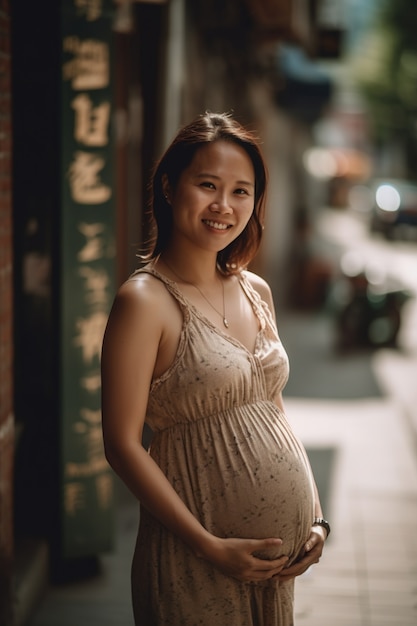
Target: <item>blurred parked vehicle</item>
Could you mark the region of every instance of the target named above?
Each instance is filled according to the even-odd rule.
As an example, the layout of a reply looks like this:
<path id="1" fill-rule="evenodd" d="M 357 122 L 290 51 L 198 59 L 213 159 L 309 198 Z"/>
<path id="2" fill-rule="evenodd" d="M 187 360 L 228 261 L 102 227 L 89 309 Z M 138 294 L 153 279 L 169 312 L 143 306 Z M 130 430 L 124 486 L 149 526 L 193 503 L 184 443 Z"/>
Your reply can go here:
<path id="1" fill-rule="evenodd" d="M 378 265 L 363 262 L 359 255 L 354 251 L 345 253 L 341 260 L 341 271 L 334 284 L 330 296 L 330 304 L 335 316 L 336 328 L 336 340 L 338 349 L 344 350 L 359 347 L 396 347 L 398 336 L 401 326 L 401 315 L 403 306 L 411 298 L 411 293 L 401 284 L 388 275 L 384 269 Z"/>
<path id="2" fill-rule="evenodd" d="M 417 184 L 409 181 L 397 179 L 376 180 L 370 185 L 371 193 L 371 214 L 370 227 L 373 232 L 380 232 L 388 239 L 417 239 Z"/>
<path id="3" fill-rule="evenodd" d="M 389 180 L 387 181 L 379 181 L 374 186 L 374 200 L 371 225 L 372 230 L 380 232 L 388 239 L 401 238 L 408 238 L 411 231 L 410 227 L 415 229 L 414 236 L 417 236 L 417 184 L 402 180 Z"/>

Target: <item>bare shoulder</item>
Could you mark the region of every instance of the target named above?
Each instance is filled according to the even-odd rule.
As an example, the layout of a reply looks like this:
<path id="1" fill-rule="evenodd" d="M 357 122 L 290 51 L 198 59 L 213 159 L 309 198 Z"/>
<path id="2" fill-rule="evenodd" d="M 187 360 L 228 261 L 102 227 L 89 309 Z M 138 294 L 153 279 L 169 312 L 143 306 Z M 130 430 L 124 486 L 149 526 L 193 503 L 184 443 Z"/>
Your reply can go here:
<path id="1" fill-rule="evenodd" d="M 267 305 L 269 309 L 273 319 L 275 320 L 275 307 L 274 303 L 271 289 L 268 283 L 261 277 L 253 272 L 245 271 L 244 274 L 250 283 L 253 288 L 257 291 L 260 297 Z"/>
<path id="2" fill-rule="evenodd" d="M 138 326 L 154 327 L 162 323 L 161 313 L 164 309 L 168 298 L 168 295 L 161 281 L 150 275 L 145 273 L 139 273 L 129 278 L 126 282 L 121 285 L 115 297 L 109 320 L 109 324 L 127 324 L 131 327 Z"/>
<path id="3" fill-rule="evenodd" d="M 264 279 L 258 275 L 252 272 L 246 270 L 244 273 L 245 277 L 247 278 L 251 285 L 259 294 L 262 300 L 270 304 L 272 303 L 272 293 L 268 283 Z"/>
<path id="4" fill-rule="evenodd" d="M 158 282 L 149 275 L 144 273 L 134 275 L 129 278 L 119 287 L 114 300 L 115 305 L 116 305 L 132 308 L 147 306 L 157 297 L 158 291 Z"/>
<path id="5" fill-rule="evenodd" d="M 165 299 L 167 295 L 167 291 L 164 285 L 160 280 L 148 273 L 143 272 L 134 274 L 121 286 L 117 294 L 116 298 L 126 299 L 139 306 L 146 306 L 153 305 L 161 300 Z"/>

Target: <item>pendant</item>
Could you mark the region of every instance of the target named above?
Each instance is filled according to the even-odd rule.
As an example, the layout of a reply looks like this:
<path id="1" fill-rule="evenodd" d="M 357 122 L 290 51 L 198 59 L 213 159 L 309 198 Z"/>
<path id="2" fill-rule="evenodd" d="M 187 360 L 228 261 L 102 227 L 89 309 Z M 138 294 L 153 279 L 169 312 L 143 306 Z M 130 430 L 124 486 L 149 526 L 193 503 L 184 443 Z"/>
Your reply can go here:
<path id="1" fill-rule="evenodd" d="M 223 323 L 226 328 L 229 328 L 229 324 L 227 319 L 224 316 L 223 321 Z"/>

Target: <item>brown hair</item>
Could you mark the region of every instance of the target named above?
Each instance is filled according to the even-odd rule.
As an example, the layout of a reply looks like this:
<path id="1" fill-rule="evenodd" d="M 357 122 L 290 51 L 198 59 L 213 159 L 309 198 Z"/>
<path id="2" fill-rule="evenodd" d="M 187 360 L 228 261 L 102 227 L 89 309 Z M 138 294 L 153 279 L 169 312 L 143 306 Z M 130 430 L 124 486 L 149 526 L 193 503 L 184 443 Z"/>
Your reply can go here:
<path id="1" fill-rule="evenodd" d="M 242 233 L 224 249 L 218 253 L 217 262 L 220 269 L 224 274 L 233 274 L 246 267 L 253 258 L 258 250 L 261 241 L 265 208 L 265 195 L 267 179 L 266 167 L 255 135 L 226 113 L 212 113 L 206 112 L 181 129 L 156 165 L 151 181 L 151 193 L 150 206 L 154 232 L 153 236 L 147 247 L 146 260 L 154 258 L 166 249 L 172 233 L 172 212 L 163 191 L 163 176 L 167 177 L 170 185 L 174 190 L 182 173 L 188 167 L 198 149 L 208 143 L 221 140 L 233 142 L 243 148 L 251 160 L 255 175 L 255 190 L 254 209 L 248 223 Z"/>

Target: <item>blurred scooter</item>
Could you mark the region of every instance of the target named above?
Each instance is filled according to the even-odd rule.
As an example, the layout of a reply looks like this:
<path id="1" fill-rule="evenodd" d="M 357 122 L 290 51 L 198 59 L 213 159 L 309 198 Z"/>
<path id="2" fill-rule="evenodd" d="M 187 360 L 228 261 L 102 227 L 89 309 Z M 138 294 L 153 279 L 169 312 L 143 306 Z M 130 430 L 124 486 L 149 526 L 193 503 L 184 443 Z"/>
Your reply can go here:
<path id="1" fill-rule="evenodd" d="M 336 280 L 331 293 L 332 308 L 335 312 L 336 320 L 336 335 L 337 347 L 342 350 L 358 347 L 396 347 L 401 324 L 401 314 L 404 304 L 410 299 L 412 294 L 397 281 L 389 277 L 383 268 L 375 264 L 369 263 L 364 263 L 357 253 L 349 252 L 341 258 L 341 274 Z"/>

